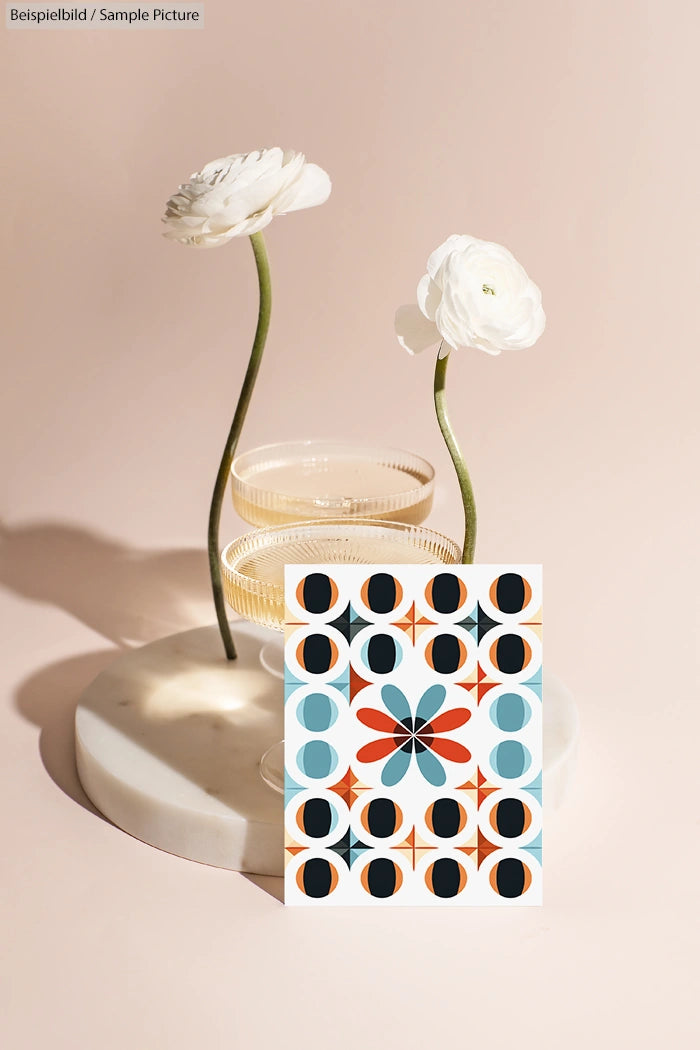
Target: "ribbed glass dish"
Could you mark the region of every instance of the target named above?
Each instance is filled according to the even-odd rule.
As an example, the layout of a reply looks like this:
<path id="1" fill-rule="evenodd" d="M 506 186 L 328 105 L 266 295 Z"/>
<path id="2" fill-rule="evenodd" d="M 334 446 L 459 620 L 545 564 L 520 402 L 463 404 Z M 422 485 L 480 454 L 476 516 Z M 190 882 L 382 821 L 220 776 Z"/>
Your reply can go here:
<path id="1" fill-rule="evenodd" d="M 282 631 L 284 618 L 284 565 L 289 564 L 431 564 L 435 563 L 454 564 L 460 560 L 461 550 L 453 541 L 434 531 L 404 523 L 356 519 L 331 519 L 323 522 L 302 522 L 287 526 L 272 526 L 249 533 L 233 541 L 223 550 L 221 558 L 224 588 L 227 600 L 234 610 L 249 621 Z"/>
<path id="2" fill-rule="evenodd" d="M 428 462 L 412 453 L 397 449 L 323 441 L 306 441 L 267 445 L 237 456 L 231 467 L 233 504 L 238 514 L 251 525 L 262 526 L 335 518 L 371 518 L 418 524 L 426 518 L 432 506 L 434 483 L 434 469 Z"/>

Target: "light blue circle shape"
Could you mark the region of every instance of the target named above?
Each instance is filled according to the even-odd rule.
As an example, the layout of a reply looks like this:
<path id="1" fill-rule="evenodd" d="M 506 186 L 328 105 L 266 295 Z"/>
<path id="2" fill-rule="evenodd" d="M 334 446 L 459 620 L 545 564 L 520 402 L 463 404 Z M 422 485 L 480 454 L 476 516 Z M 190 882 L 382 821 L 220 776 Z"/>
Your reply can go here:
<path id="1" fill-rule="evenodd" d="M 505 693 L 498 697 L 493 703 L 490 709 L 490 717 L 493 723 L 504 732 L 515 732 L 521 729 L 529 722 L 531 715 L 530 706 L 524 698 L 517 693 Z"/>
<path id="2" fill-rule="evenodd" d="M 338 757 L 336 751 L 326 742 L 322 740 L 314 740 L 305 744 L 299 751 L 297 757 L 297 764 L 305 775 L 313 779 L 322 779 L 328 776 L 337 767 Z"/>
<path id="3" fill-rule="evenodd" d="M 490 757 L 491 766 L 500 776 L 506 779 L 515 779 L 522 775 L 529 767 L 531 763 L 531 754 L 518 740 L 507 740 L 497 745 L 492 751 Z"/>
<path id="4" fill-rule="evenodd" d="M 297 718 L 301 725 L 311 732 L 323 732 L 329 729 L 335 722 L 338 716 L 338 709 L 336 703 L 324 693 L 317 692 L 308 694 L 299 704 L 297 710 Z"/>

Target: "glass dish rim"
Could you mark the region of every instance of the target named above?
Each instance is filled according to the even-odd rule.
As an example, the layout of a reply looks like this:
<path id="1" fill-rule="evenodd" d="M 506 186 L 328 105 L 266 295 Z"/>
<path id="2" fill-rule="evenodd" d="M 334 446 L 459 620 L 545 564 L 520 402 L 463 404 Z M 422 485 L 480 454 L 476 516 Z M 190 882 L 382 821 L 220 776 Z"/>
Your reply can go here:
<path id="1" fill-rule="evenodd" d="M 230 469 L 234 502 L 238 499 L 262 508 L 272 503 L 277 511 L 293 513 L 298 506 L 311 509 L 315 507 L 328 511 L 335 509 L 347 513 L 348 508 L 358 508 L 355 517 L 370 518 L 372 513 L 402 510 L 430 497 L 434 493 L 435 469 L 429 461 L 416 453 L 393 446 L 327 439 L 305 439 L 296 441 L 274 442 L 252 448 L 235 456 Z M 289 449 L 303 450 L 314 446 L 323 446 L 332 449 L 372 453 L 374 463 L 379 457 L 382 464 L 391 466 L 395 458 L 399 467 L 403 461 L 408 461 L 407 466 L 412 466 L 426 478 L 410 489 L 387 496 L 361 496 L 329 498 L 307 497 L 280 492 L 254 486 L 239 473 L 240 461 L 250 456 Z M 275 460 L 262 462 L 257 471 L 249 472 L 247 478 L 264 469 L 275 465 Z M 280 464 L 287 460 L 279 457 Z M 407 468 L 404 473 L 412 473 Z"/>
<path id="2" fill-rule="evenodd" d="M 261 527 L 250 531 L 231 541 L 223 548 L 220 558 L 221 569 L 226 581 L 233 586 L 240 580 L 242 589 L 265 600 L 284 601 L 284 588 L 270 582 L 257 580 L 238 571 L 228 560 L 231 549 L 237 546 L 241 547 L 239 558 L 262 549 L 266 545 L 260 541 L 271 535 L 282 535 L 310 529 L 317 530 L 332 528 L 355 529 L 366 527 L 409 534 L 419 533 L 434 538 L 448 551 L 454 553 L 454 561 L 436 561 L 436 565 L 459 564 L 462 552 L 457 542 L 444 534 L 421 525 L 367 518 L 329 518 Z"/>

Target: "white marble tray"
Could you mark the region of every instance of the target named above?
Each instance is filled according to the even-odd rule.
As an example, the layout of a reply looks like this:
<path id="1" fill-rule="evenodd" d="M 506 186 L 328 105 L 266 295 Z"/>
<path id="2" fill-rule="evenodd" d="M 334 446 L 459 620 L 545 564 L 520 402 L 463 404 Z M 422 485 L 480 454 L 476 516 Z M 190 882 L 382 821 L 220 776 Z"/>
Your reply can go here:
<path id="1" fill-rule="evenodd" d="M 91 801 L 111 821 L 130 834 L 161 849 L 195 861 L 262 875 L 282 875 L 282 797 L 265 784 L 259 775 L 259 758 L 283 733 L 281 680 L 261 665 L 260 649 L 280 634 L 245 622 L 231 625 L 240 657 L 234 662 L 226 661 L 215 625 L 175 634 L 121 655 L 83 693 L 76 712 L 76 752 L 79 777 Z M 544 675 L 544 804 L 550 811 L 561 803 L 573 773 L 577 733 L 576 709 L 570 693 L 555 677 Z"/>

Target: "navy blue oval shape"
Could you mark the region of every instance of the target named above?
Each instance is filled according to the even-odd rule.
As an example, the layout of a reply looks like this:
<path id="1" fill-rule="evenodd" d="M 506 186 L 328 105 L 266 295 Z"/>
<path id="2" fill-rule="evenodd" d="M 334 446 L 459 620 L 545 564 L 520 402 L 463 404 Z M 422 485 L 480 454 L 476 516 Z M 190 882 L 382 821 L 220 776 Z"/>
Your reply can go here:
<path id="1" fill-rule="evenodd" d="M 521 896 L 524 890 L 526 878 L 524 865 L 519 858 L 506 858 L 498 862 L 496 876 L 496 884 L 499 895 L 511 899 Z"/>
<path id="2" fill-rule="evenodd" d="M 397 604 L 397 595 L 396 582 L 393 576 L 387 573 L 376 573 L 370 577 L 367 586 L 367 605 L 374 612 L 378 614 L 385 614 L 391 612 Z"/>
<path id="3" fill-rule="evenodd" d="M 525 605 L 525 584 L 521 575 L 514 573 L 504 573 L 498 579 L 496 586 L 496 606 L 502 612 L 509 615 L 521 611 Z"/>
<path id="4" fill-rule="evenodd" d="M 432 641 L 430 648 L 430 662 L 435 671 L 441 674 L 451 674 L 459 669 L 461 660 L 461 646 L 458 638 L 450 634 L 437 635 Z"/>
<path id="5" fill-rule="evenodd" d="M 319 614 L 328 611 L 332 603 L 332 588 L 330 579 L 326 574 L 318 573 L 311 573 L 304 579 L 302 592 L 304 608 L 311 614 Z"/>
<path id="6" fill-rule="evenodd" d="M 496 641 L 496 665 L 503 674 L 514 674 L 519 672 L 523 669 L 525 662 L 525 646 L 524 641 L 519 635 L 505 634 Z"/>
<path id="7" fill-rule="evenodd" d="M 384 674 L 391 672 L 397 666 L 397 649 L 395 640 L 389 635 L 383 634 L 377 634 L 372 637 L 367 644 L 366 657 L 368 666 L 373 673 Z"/>
<path id="8" fill-rule="evenodd" d="M 436 836 L 443 838 L 452 838 L 459 832 L 462 822 L 462 811 L 458 802 L 452 798 L 443 798 L 435 800 L 429 811 L 428 825 Z"/>
<path id="9" fill-rule="evenodd" d="M 366 815 L 367 828 L 372 836 L 378 838 L 385 838 L 391 836 L 395 831 L 399 823 L 396 805 L 393 800 L 385 798 L 376 798 L 371 800 L 367 808 Z"/>
<path id="10" fill-rule="evenodd" d="M 303 665 L 308 672 L 314 674 L 320 674 L 328 671 L 332 662 L 332 648 L 330 639 L 326 636 L 321 634 L 309 635 L 302 643 Z"/>
<path id="11" fill-rule="evenodd" d="M 386 858 L 375 858 L 368 866 L 366 874 L 367 887 L 371 895 L 376 898 L 386 898 L 392 896 L 396 889 L 397 881 L 396 868 L 394 862 Z"/>
<path id="12" fill-rule="evenodd" d="M 519 798 L 503 798 L 496 804 L 494 817 L 495 828 L 503 838 L 514 838 L 520 836 L 525 828 L 526 813 L 524 804 Z"/>
<path id="13" fill-rule="evenodd" d="M 304 891 L 307 896 L 317 899 L 325 897 L 330 893 L 333 883 L 333 872 L 329 861 L 324 858 L 311 858 L 304 863 L 301 879 Z"/>
<path id="14" fill-rule="evenodd" d="M 333 810 L 328 800 L 324 798 L 310 798 L 303 804 L 299 820 L 300 825 L 308 836 L 314 838 L 322 838 L 329 834 L 332 826 L 333 816 Z"/>
<path id="15" fill-rule="evenodd" d="M 463 592 L 459 581 L 453 573 L 441 573 L 434 578 L 431 585 L 430 602 L 435 611 L 441 614 L 450 614 L 456 612 L 462 601 Z"/>
<path id="16" fill-rule="evenodd" d="M 447 857 L 437 859 L 431 867 L 429 883 L 433 893 L 438 897 L 445 899 L 456 896 L 462 887 L 462 869 L 455 859 Z"/>

